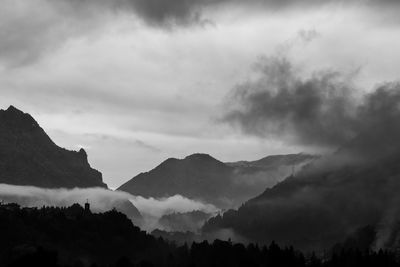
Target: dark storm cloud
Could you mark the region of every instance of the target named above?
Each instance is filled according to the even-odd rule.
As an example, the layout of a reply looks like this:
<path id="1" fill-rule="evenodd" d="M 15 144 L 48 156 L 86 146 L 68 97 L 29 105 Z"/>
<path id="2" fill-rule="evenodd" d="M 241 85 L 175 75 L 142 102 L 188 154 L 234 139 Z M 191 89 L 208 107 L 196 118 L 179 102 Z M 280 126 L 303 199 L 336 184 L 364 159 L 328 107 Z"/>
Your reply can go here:
<path id="1" fill-rule="evenodd" d="M 293 0 L 250 0 L 246 1 L 232 0 L 117 0 L 110 1 L 104 0 L 37 0 L 25 1 L 4 0 L 0 2 L 0 60 L 8 66 L 18 66 L 33 62 L 43 55 L 65 43 L 69 38 L 84 35 L 102 25 L 113 16 L 123 14 L 137 16 L 147 24 L 158 27 L 170 29 L 174 27 L 194 25 L 202 25 L 210 21 L 204 14 L 205 9 L 216 9 L 220 7 L 221 12 L 229 11 L 231 7 L 240 7 L 249 10 L 262 10 L 274 12 L 280 10 L 305 9 L 322 6 L 328 4 L 358 3 L 369 4 L 381 7 L 391 7 L 398 4 L 398 1 L 390 0 L 381 1 L 375 0 L 366 1 L 358 0 L 347 1 L 339 0 L 330 0 L 326 1 L 312 0 L 297 1 Z"/>
<path id="2" fill-rule="evenodd" d="M 246 1 L 234 0 L 171 0 L 167 1 L 163 0 L 117 0 L 113 1 L 101 0 L 87 0 L 83 1 L 75 0 L 59 0 L 57 1 L 47 1 L 50 2 L 61 2 L 64 8 L 72 7 L 75 12 L 82 14 L 88 11 L 93 12 L 94 9 L 107 9 L 119 12 L 134 12 L 147 22 L 156 25 L 162 25 L 171 24 L 184 25 L 201 22 L 202 18 L 201 12 L 204 8 L 220 6 L 234 6 L 253 7 L 257 8 L 261 7 L 273 11 L 278 9 L 293 8 L 302 8 L 319 7 L 328 4 L 358 3 L 363 4 L 368 4 L 376 6 L 392 6 L 400 4 L 395 0 L 353 0 L 349 1 L 339 0 L 329 0 L 325 1 L 315 0 L 250 0 Z"/>
<path id="3" fill-rule="evenodd" d="M 222 120 L 237 126 L 246 133 L 262 137 L 283 137 L 295 143 L 328 147 L 336 147 L 354 138 L 361 133 L 374 131 L 378 135 L 378 129 L 398 133 L 400 114 L 400 86 L 396 83 L 390 83 L 379 86 L 374 92 L 368 94 L 356 89 L 351 82 L 351 75 L 347 76 L 338 72 L 328 71 L 317 72 L 306 78 L 301 78 L 292 64 L 285 58 L 274 57 L 261 59 L 256 65 L 258 78 L 239 85 L 234 90 L 228 102 L 228 112 L 223 116 Z"/>
<path id="4" fill-rule="evenodd" d="M 187 25 L 200 22 L 200 14 L 199 14 L 201 7 L 220 2 L 226 2 L 226 0 L 211 1 L 209 0 L 175 0 L 171 1 L 157 0 L 116 0 L 112 1 L 102 0 L 87 0 L 83 1 L 77 0 L 58 0 L 56 1 L 47 1 L 47 3 L 68 14 L 82 17 L 93 16 L 100 12 L 127 13 L 135 13 L 146 22 L 152 25 L 159 26 Z"/>
<path id="5" fill-rule="evenodd" d="M 286 58 L 262 58 L 255 67 L 260 77 L 254 81 L 250 81 L 240 85 L 235 89 L 230 100 L 231 109 L 222 119 L 238 126 L 246 133 L 252 134 L 263 137 L 284 135 L 288 138 L 293 138 L 297 142 L 308 144 L 329 145 L 340 143 L 353 136 L 356 118 L 352 90 L 339 74 L 331 71 L 316 73 L 306 80 L 299 77 L 291 63 Z"/>
<path id="6" fill-rule="evenodd" d="M 106 1 L 101 1 L 116 10 L 133 10 L 147 22 L 151 24 L 162 25 L 171 23 L 185 25 L 204 21 L 202 17 L 202 10 L 205 8 L 212 8 L 220 6 L 225 8 L 231 6 L 240 6 L 250 8 L 258 8 L 262 7 L 266 10 L 275 11 L 280 9 L 307 8 L 320 7 L 329 4 L 346 4 L 350 3 L 359 4 L 364 4 L 384 7 L 388 6 L 390 7 L 400 5 L 398 0 L 393 0 L 328 0 L 324 1 L 318 0 L 251 0 L 244 1 L 238 0 L 171 0 L 167 1 L 163 0 L 118 0 L 111 4 Z M 83 2 L 91 2 L 89 0 Z M 74 1 L 81 3 L 82 1 Z"/>

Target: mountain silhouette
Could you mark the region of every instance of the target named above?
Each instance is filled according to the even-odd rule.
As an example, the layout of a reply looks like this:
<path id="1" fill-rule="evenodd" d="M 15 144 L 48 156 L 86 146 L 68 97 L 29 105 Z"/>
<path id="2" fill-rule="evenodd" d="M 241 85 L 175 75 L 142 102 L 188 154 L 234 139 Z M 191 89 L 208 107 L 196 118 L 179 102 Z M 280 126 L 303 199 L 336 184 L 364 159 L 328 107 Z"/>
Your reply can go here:
<path id="1" fill-rule="evenodd" d="M 78 151 L 69 151 L 56 145 L 34 119 L 28 114 L 23 112 L 12 106 L 5 110 L 0 110 L 0 183 L 19 185 L 29 185 L 47 188 L 101 187 L 106 188 L 106 184 L 102 180 L 102 174 L 89 166 L 86 152 L 82 149 Z"/>
<path id="2" fill-rule="evenodd" d="M 179 194 L 191 199 L 198 199 L 215 205 L 220 208 L 229 208 L 237 206 L 252 197 L 260 193 L 267 187 L 274 185 L 282 178 L 287 176 L 292 170 L 293 165 L 299 166 L 315 158 L 316 157 L 304 154 L 286 155 L 269 157 L 253 162 L 247 162 L 225 163 L 218 160 L 207 154 L 196 153 L 183 159 L 169 158 L 151 171 L 139 174 L 117 189 L 145 197 L 167 197 Z"/>

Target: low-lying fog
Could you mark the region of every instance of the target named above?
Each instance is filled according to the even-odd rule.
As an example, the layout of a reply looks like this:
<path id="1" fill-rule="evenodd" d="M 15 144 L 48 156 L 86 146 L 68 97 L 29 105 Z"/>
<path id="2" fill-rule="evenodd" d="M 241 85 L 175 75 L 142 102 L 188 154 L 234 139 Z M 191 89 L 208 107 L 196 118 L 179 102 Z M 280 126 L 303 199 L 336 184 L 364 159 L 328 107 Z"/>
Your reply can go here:
<path id="1" fill-rule="evenodd" d="M 144 230 L 151 231 L 158 228 L 163 229 L 159 222 L 160 218 L 165 215 L 177 213 L 184 213 L 194 211 L 201 211 L 208 214 L 214 214 L 219 211 L 215 206 L 196 200 L 189 199 L 179 195 L 163 198 L 144 198 L 140 196 L 134 196 L 128 193 L 120 191 L 114 191 L 101 188 L 47 189 L 30 186 L 20 186 L 4 184 L 0 184 L 0 200 L 6 203 L 17 203 L 22 206 L 27 207 L 56 206 L 60 207 L 67 206 L 77 203 L 83 206 L 86 201 L 90 202 L 92 212 L 103 212 L 114 208 L 126 214 L 133 222 Z"/>

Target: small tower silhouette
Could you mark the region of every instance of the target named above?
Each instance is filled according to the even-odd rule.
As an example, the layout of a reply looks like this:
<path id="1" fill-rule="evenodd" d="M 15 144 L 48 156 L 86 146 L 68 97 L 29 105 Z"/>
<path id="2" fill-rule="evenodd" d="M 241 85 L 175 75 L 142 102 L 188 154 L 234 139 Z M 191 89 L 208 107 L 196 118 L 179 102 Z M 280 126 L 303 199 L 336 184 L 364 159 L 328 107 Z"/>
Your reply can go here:
<path id="1" fill-rule="evenodd" d="M 91 213 L 90 209 L 90 205 L 88 200 L 87 198 L 85 205 L 84 210 L 85 208 L 85 213 Z"/>

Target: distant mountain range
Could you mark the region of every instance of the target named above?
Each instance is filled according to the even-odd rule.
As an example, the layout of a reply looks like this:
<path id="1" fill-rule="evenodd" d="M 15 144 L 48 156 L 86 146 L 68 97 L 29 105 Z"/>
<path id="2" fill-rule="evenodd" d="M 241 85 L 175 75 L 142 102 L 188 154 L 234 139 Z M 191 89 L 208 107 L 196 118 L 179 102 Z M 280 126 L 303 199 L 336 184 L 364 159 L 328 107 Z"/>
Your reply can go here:
<path id="1" fill-rule="evenodd" d="M 19 185 L 29 185 L 46 188 L 102 187 L 106 189 L 107 185 L 102 180 L 102 174 L 89 166 L 86 152 L 82 149 L 78 151 L 69 151 L 56 145 L 32 117 L 12 106 L 6 110 L 0 110 L 0 183 Z"/>
<path id="2" fill-rule="evenodd" d="M 293 170 L 297 169 L 315 159 L 316 156 L 304 154 L 298 154 L 271 156 L 255 161 L 245 161 L 230 163 L 225 163 L 218 160 L 207 154 L 193 154 L 183 159 L 169 158 L 151 171 L 139 174 L 117 189 L 145 197 L 167 197 L 179 194 L 188 198 L 200 200 L 212 204 L 222 209 L 235 207 L 241 204 L 245 201 L 259 194 L 267 188 L 272 186 L 292 174 Z"/>

